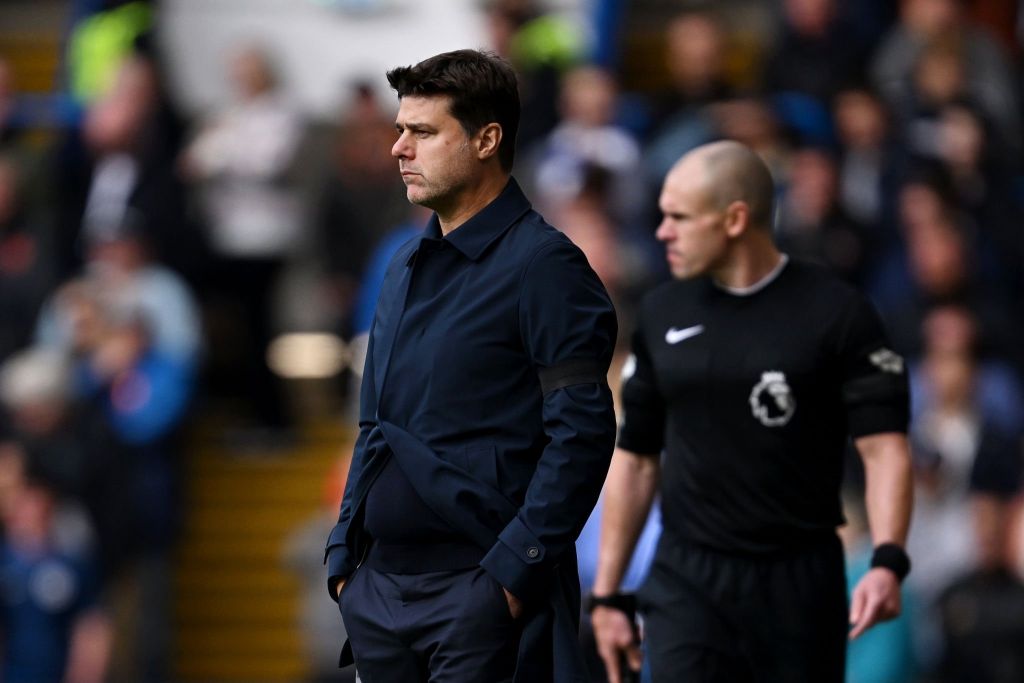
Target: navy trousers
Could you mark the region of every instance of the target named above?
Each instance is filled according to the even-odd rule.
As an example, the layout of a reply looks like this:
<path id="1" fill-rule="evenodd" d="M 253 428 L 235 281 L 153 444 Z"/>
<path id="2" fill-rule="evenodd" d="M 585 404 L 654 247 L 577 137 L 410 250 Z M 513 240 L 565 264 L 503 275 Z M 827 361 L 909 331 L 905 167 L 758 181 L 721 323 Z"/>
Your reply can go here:
<path id="1" fill-rule="evenodd" d="M 511 615 L 502 587 L 482 568 L 410 574 L 385 573 L 363 565 L 346 582 L 338 602 L 355 658 L 357 672 L 362 683 L 465 683 L 469 681 L 500 683 L 513 680 L 520 636 L 518 625 Z"/>

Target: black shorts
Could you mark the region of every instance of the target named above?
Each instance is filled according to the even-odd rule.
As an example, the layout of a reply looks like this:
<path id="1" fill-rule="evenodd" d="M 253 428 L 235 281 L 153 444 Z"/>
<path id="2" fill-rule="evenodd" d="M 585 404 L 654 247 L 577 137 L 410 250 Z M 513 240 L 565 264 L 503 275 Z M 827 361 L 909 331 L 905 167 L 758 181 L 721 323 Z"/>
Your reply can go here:
<path id="1" fill-rule="evenodd" d="M 644 619 L 645 648 L 654 681 L 684 681 L 696 683 L 842 683 L 844 676 L 848 618 L 844 561 L 841 543 L 833 534 L 811 546 L 765 556 L 729 554 L 662 537 L 647 580 L 637 596 Z"/>

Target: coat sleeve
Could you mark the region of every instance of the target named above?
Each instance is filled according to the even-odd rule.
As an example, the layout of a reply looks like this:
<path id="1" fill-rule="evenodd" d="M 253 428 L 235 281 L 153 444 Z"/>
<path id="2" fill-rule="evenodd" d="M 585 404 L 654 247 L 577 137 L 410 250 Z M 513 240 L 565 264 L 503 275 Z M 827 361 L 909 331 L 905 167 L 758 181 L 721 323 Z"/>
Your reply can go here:
<path id="1" fill-rule="evenodd" d="M 565 238 L 541 247 L 524 271 L 519 307 L 519 322 L 524 348 L 538 374 L 543 395 L 542 419 L 547 444 L 540 456 L 521 507 L 480 564 L 512 594 L 526 601 L 545 590 L 552 571 L 565 552 L 573 552 L 573 545 L 594 506 L 604 481 L 614 446 L 616 428 L 612 396 L 606 381 L 617 332 L 615 312 L 607 293 L 580 250 Z"/>

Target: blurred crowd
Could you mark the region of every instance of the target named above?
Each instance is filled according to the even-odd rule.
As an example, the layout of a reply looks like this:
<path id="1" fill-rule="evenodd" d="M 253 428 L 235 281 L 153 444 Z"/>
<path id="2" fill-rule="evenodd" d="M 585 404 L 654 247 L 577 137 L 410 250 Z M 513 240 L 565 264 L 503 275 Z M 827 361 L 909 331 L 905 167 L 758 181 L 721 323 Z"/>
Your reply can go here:
<path id="1" fill-rule="evenodd" d="M 346 85 L 346 107 L 330 125 L 308 120 L 287 96 L 288 75 L 260 43 L 237 45 L 221 70 L 233 103 L 199 117 L 184 117 L 167 83 L 154 4 L 143 0 L 72 1 L 56 103 L 44 116 L 25 103 L 13 66 L 0 55 L 0 624 L 0 680 L 9 681 L 168 680 L 171 555 L 183 512 L 184 437 L 199 415 L 219 422 L 230 446 L 293 442 L 302 431 L 287 382 L 268 363 L 268 348 L 281 332 L 317 328 L 360 347 L 389 255 L 424 224 L 425 214 L 409 206 L 392 157 L 394 101 L 379 98 L 379 73 Z M 797 0 L 663 3 L 661 22 L 629 22 L 630 3 L 606 2 L 634 35 L 600 34 L 601 44 L 587 48 L 576 27 L 538 1 L 493 0 L 482 4 L 487 32 L 468 43 L 490 45 L 520 72 L 524 112 L 515 173 L 542 214 L 581 246 L 616 301 L 625 340 L 637 297 L 668 274 L 653 234 L 660 181 L 673 162 L 692 147 L 721 137 L 743 141 L 767 161 L 777 182 L 777 238 L 788 254 L 826 264 L 872 297 L 912 375 L 916 502 L 909 549 L 915 567 L 905 586 L 906 615 L 852 644 L 849 681 L 1024 681 L 1024 527 L 1019 509 L 1024 421 L 1024 3 L 978 0 Z M 861 509 L 849 504 L 847 529 L 850 581 L 865 570 L 870 549 Z M 347 370 L 333 386 L 342 398 L 359 379 Z M 852 463 L 847 486 L 853 494 L 863 481 Z"/>

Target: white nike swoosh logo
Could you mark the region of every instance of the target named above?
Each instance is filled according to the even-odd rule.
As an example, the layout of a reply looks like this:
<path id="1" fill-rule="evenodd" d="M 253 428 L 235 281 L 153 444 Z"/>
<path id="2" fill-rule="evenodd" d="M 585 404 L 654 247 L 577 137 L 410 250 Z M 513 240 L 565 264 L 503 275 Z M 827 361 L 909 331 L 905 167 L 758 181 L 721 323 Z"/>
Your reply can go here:
<path id="1" fill-rule="evenodd" d="M 667 343 L 673 345 L 704 332 L 704 325 L 697 325 L 680 329 L 673 327 L 666 332 L 665 339 Z"/>

